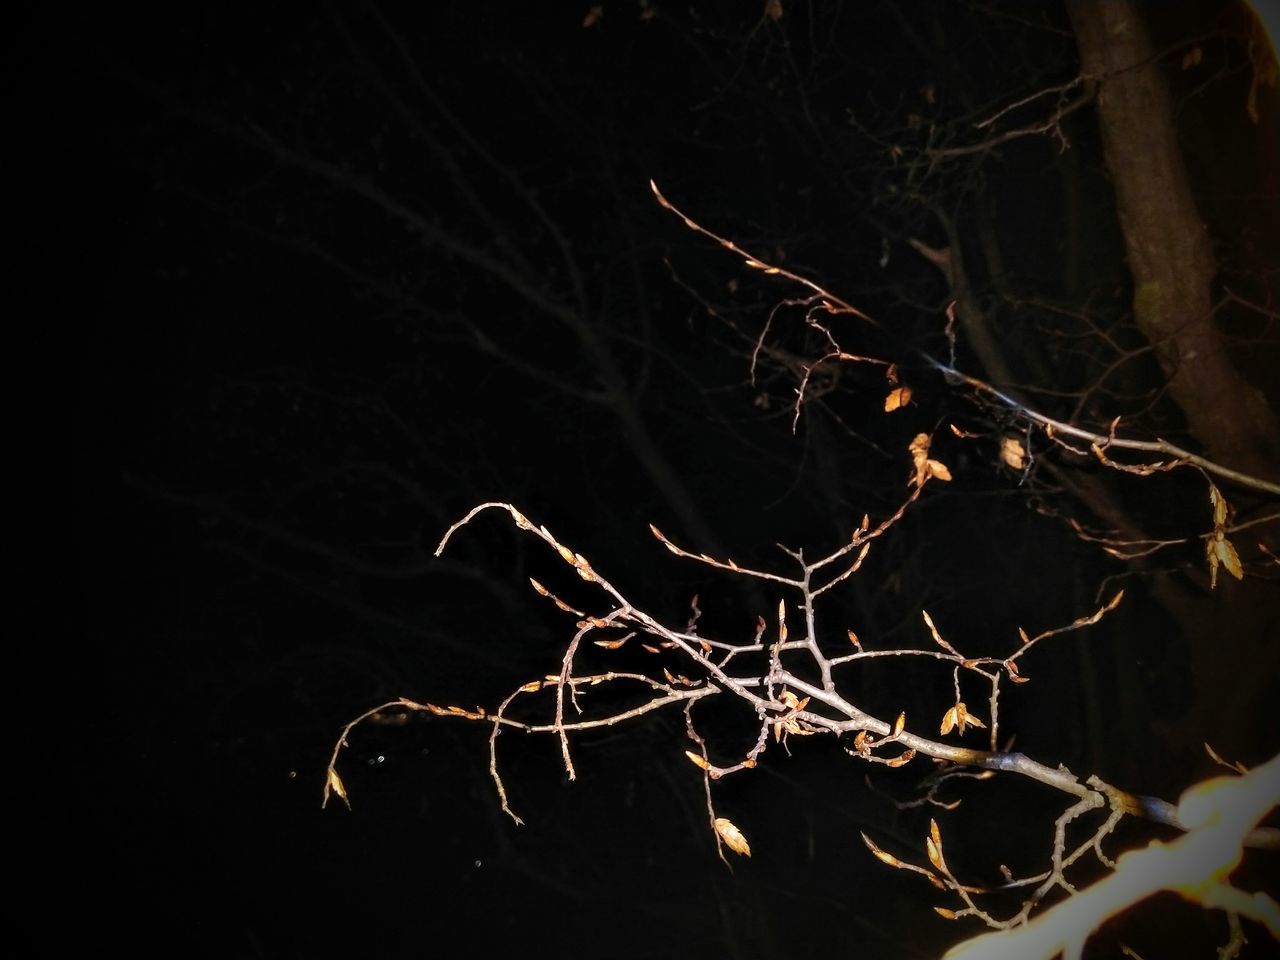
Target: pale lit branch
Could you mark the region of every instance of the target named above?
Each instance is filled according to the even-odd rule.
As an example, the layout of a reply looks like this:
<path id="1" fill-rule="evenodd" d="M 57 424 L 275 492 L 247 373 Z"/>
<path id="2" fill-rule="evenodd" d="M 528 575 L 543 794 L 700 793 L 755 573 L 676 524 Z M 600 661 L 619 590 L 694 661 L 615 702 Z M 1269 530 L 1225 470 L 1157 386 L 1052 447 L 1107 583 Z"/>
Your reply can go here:
<path id="1" fill-rule="evenodd" d="M 1277 804 L 1280 793 L 1280 757 L 1276 757 L 1241 777 L 1212 779 L 1185 792 L 1179 805 L 1177 815 L 1188 831 L 1180 838 L 1121 855 L 1111 875 L 1040 914 L 1025 925 L 984 935 L 961 943 L 946 954 L 946 960 L 1024 960 L 1080 960 L 1088 937 L 1108 918 L 1160 891 L 1174 891 L 1207 907 L 1229 910 L 1262 923 L 1273 937 L 1280 941 L 1280 906 L 1265 893 L 1246 893 L 1229 884 L 1230 875 L 1241 861 L 1243 845 L 1252 827 Z"/>
<path id="2" fill-rule="evenodd" d="M 994 400 L 1043 429 L 1053 438 L 1069 437 L 1086 442 L 1104 453 L 1111 448 L 1167 456 L 1170 461 L 1136 467 L 1101 458 L 1109 467 L 1127 470 L 1136 469 L 1143 470 L 1172 469 L 1185 464 L 1273 496 L 1280 496 L 1280 482 L 1254 476 L 1217 463 L 1162 439 L 1149 440 L 1129 439 L 1098 433 L 1046 415 L 1014 398 L 987 382 L 960 371 L 953 365 L 941 362 L 924 351 L 915 351 L 927 364 L 945 376 L 949 383 L 966 385 L 983 397 Z M 847 302 L 809 279 L 769 263 L 699 224 L 665 198 L 655 183 L 650 180 L 650 185 L 661 206 L 677 215 L 688 228 L 712 240 L 742 258 L 745 266 L 771 276 L 780 276 L 804 287 L 819 297 L 818 306 L 829 314 L 852 314 L 883 330 L 883 325 Z"/>

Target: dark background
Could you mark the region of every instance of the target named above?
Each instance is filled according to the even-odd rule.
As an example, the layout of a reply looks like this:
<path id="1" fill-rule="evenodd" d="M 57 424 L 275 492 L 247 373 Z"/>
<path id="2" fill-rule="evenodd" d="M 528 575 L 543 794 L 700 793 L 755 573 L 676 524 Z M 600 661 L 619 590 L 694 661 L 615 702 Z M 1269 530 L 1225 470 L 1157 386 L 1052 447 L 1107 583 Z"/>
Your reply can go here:
<path id="1" fill-rule="evenodd" d="M 1197 747 L 1168 733 L 1196 694 L 1178 633 L 1146 595 L 1141 573 L 1076 540 L 1061 519 L 1037 511 L 1055 492 L 997 466 L 992 440 L 1002 426 L 910 359 L 915 346 L 941 352 L 945 286 L 904 240 L 942 242 L 886 149 L 919 147 L 917 113 L 955 125 L 1074 74 L 1074 48 L 1062 10 L 1050 3 L 1006 11 L 981 3 L 785 5 L 777 22 L 748 5 L 603 4 L 599 22 L 584 27 L 589 6 L 443 3 L 410 8 L 279 5 L 139 13 L 48 9 L 17 30 L 10 61 L 19 246 L 12 284 L 20 432 L 12 469 L 34 488 L 11 508 L 40 544 L 15 590 L 37 615 L 12 638 L 23 766 L 14 842 L 35 850 L 20 879 L 50 918 L 29 931 L 50 949 L 85 943 L 148 955 L 273 957 L 364 956 L 407 950 L 757 957 L 855 951 L 866 957 L 928 957 L 977 928 L 946 923 L 928 908 L 948 903 L 920 879 L 876 864 L 857 834 L 917 860 L 930 813 L 898 809 L 923 772 L 862 767 L 821 737 L 716 786 L 716 809 L 747 831 L 755 855 L 726 869 L 717 858 L 679 714 L 577 738 L 578 782 L 566 784 L 554 742 L 504 736 L 500 756 L 521 828 L 502 815 L 487 772 L 486 726 L 434 720 L 360 727 L 340 765 L 354 809 L 319 808 L 326 761 L 342 723 L 390 697 L 490 707 L 515 686 L 556 669 L 569 622 L 523 587 L 529 575 L 586 598 L 557 560 L 494 513 L 462 532 L 441 562 L 429 556 L 444 527 L 482 499 L 508 500 L 580 551 L 647 611 L 682 624 L 697 593 L 706 631 L 746 635 L 778 597 L 669 556 L 646 532 L 650 521 L 687 546 L 785 570 L 777 544 L 831 550 L 866 511 L 883 518 L 904 496 L 909 437 L 930 431 L 957 481 L 927 495 L 830 607 L 832 637 L 853 625 L 870 645 L 917 642 L 925 606 L 962 650 L 1009 652 L 1017 632 L 1071 621 L 1123 584 L 1131 599 L 1113 618 L 1030 659 L 1034 683 L 1009 695 L 1003 719 L 1029 754 L 1169 799 L 1214 769 Z M 1071 152 L 1034 137 L 935 184 L 937 200 L 982 196 L 1020 294 L 1123 319 L 1129 294 L 1091 111 L 1070 119 Z M 752 385 L 748 353 L 772 306 L 797 291 L 759 277 L 656 205 L 649 177 L 690 216 L 844 294 L 889 328 L 842 327 L 849 344 L 902 362 L 917 400 L 897 421 L 882 415 L 883 379 L 851 369 L 790 428 L 795 374 L 772 366 Z M 1267 258 L 1268 195 L 1238 108 L 1249 80 L 1230 41 L 1219 38 L 1197 78 L 1174 76 L 1206 215 L 1241 275 Z M 975 783 L 958 811 L 934 812 L 977 876 L 1042 863 L 1061 800 L 1025 783 Z M 851 679 L 859 700 L 883 714 L 941 715 L 951 678 L 905 667 Z M 1162 900 L 1097 938 L 1098 957 L 1178 925 L 1180 943 L 1206 956 L 1223 931 L 1193 910 Z M 1119 488 L 1153 530 L 1179 530 L 1204 490 L 1175 475 Z M 1231 4 L 1164 4 L 1152 28 L 1161 43 L 1234 24 Z M 1146 401 L 1157 375 L 1139 364 L 1128 383 L 1152 430 L 1182 441 L 1176 415 Z M 728 757 L 750 738 L 748 717 L 705 718 Z M 822 347 L 783 311 L 776 341 L 804 357 Z M 1264 728 L 1231 755 L 1255 763 L 1276 745 Z M 1025 303 L 1010 350 L 1042 335 Z M 1089 373 L 1062 352 L 1055 367 L 1067 386 Z M 966 446 L 947 434 L 951 420 L 988 435 Z M 1195 546 L 1160 562 L 1175 571 L 1198 563 Z M 649 666 L 641 654 L 599 663 Z M 1250 353 L 1264 370 L 1272 340 Z"/>

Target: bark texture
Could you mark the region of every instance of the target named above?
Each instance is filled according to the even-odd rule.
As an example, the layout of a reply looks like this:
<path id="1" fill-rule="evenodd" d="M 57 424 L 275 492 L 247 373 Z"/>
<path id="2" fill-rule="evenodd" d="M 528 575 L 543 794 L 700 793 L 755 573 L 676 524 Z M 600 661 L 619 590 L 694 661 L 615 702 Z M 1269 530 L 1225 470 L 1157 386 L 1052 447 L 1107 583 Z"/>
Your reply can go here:
<path id="1" fill-rule="evenodd" d="M 1106 163 L 1111 176 L 1133 284 L 1135 321 L 1153 346 L 1168 381 L 1170 395 L 1183 411 L 1190 430 L 1212 458 L 1230 467 L 1273 479 L 1280 471 L 1280 431 L 1275 414 L 1262 393 L 1245 380 L 1234 367 L 1212 312 L 1212 285 L 1217 270 L 1207 231 L 1199 214 L 1177 138 L 1171 97 L 1136 0 L 1068 0 L 1067 8 L 1077 39 L 1082 71 L 1099 86 L 1097 106 Z"/>
<path id="2" fill-rule="evenodd" d="M 1098 85 L 1097 108 L 1106 164 L 1111 177 L 1133 285 L 1135 322 L 1153 346 L 1167 380 L 1170 397 L 1181 407 L 1190 431 L 1214 461 L 1270 480 L 1280 476 L 1280 426 L 1264 395 L 1241 375 L 1232 362 L 1212 308 L 1216 263 L 1179 144 L 1169 86 L 1156 59 L 1138 0 L 1067 0 L 1067 9 L 1076 36 L 1083 74 Z M 1223 584 L 1201 603 L 1188 602 L 1177 622 L 1181 634 L 1190 639 L 1188 658 L 1196 690 L 1189 708 L 1181 716 L 1160 723 L 1172 757 L 1181 749 L 1192 763 L 1201 740 L 1207 739 L 1254 756 L 1274 746 L 1257 722 L 1275 699 L 1280 668 L 1280 621 L 1269 582 L 1251 579 Z M 1224 711 L 1221 698 L 1229 691 L 1234 708 Z"/>

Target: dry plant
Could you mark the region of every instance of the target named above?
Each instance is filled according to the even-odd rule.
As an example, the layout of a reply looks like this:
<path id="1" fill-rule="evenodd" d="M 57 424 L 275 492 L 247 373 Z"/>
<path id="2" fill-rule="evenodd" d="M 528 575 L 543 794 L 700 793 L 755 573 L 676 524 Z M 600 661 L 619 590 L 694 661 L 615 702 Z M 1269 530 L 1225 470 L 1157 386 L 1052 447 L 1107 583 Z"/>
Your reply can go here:
<path id="1" fill-rule="evenodd" d="M 819 622 L 822 600 L 860 571 L 871 549 L 894 528 L 932 483 L 952 480 L 949 467 L 931 455 L 931 436 L 919 432 L 902 445 L 905 492 L 895 509 L 878 519 L 865 514 L 838 549 L 817 557 L 782 546 L 789 561 L 775 570 L 753 567 L 685 548 L 651 525 L 652 534 L 672 555 L 751 581 L 778 597 L 770 618 L 759 617 L 750 635 L 729 638 L 701 634 L 696 597 L 687 623 L 666 623 L 621 591 L 579 551 L 505 501 L 480 503 L 446 530 L 434 553 L 439 557 L 456 535 L 487 510 L 505 513 L 518 529 L 542 541 L 590 588 L 580 601 L 531 578 L 531 589 L 573 619 L 573 628 L 556 670 L 521 684 L 494 708 L 433 705 L 401 697 L 370 709 L 344 726 L 329 761 L 323 799 L 349 799 L 337 765 L 353 728 L 375 716 L 418 712 L 488 725 L 489 771 L 503 810 L 519 824 L 500 770 L 498 743 L 503 731 L 550 735 L 557 739 L 567 777 L 576 779 L 572 738 L 583 731 L 621 724 L 662 709 L 681 709 L 690 745 L 684 754 L 702 773 L 707 824 L 719 851 L 750 856 L 749 830 L 716 813 L 713 783 L 758 766 L 771 747 L 787 748 L 791 737 L 830 736 L 855 760 L 897 768 L 927 757 L 935 766 L 921 781 L 921 803 L 947 808 L 938 791 L 956 780 L 1016 773 L 1062 793 L 1064 808 L 1046 833 L 1047 863 L 1039 872 L 1021 877 L 1002 866 L 1003 884 L 981 886 L 952 872 L 937 822 L 932 820 L 919 858 L 898 857 L 863 835 L 867 847 L 884 865 L 920 875 L 949 898 L 949 905 L 933 908 L 946 919 L 977 917 L 995 932 L 958 945 L 948 957 L 1079 958 L 1089 936 L 1106 918 L 1163 889 L 1227 913 L 1230 939 L 1219 955 L 1236 956 L 1245 942 L 1240 917 L 1252 918 L 1280 940 L 1280 908 L 1270 895 L 1235 888 L 1230 878 L 1246 847 L 1280 849 L 1280 830 L 1257 825 L 1280 800 L 1280 756 L 1250 770 L 1213 758 L 1235 774 L 1192 787 L 1177 805 L 1044 763 L 1014 749 L 1001 729 L 1000 702 L 1008 686 L 1030 682 L 1021 665 L 1028 652 L 1050 638 L 1094 626 L 1122 602 L 1123 591 L 1069 623 L 1010 636 L 1011 653 L 996 655 L 958 649 L 926 609 L 919 614 L 929 645 L 881 647 L 844 626 Z M 1143 476 L 1176 469 L 1196 470 L 1204 477 L 1212 522 L 1201 535 L 1212 579 L 1220 567 L 1238 579 L 1246 573 L 1230 537 L 1232 509 L 1213 478 L 1277 496 L 1280 484 L 1243 474 L 1162 440 L 1121 437 L 1117 421 L 1103 434 L 1046 416 L 947 363 L 925 356 L 926 363 L 981 402 L 1001 406 L 1026 430 L 1112 469 Z M 910 403 L 911 391 L 894 363 L 845 351 L 827 324 L 840 315 L 875 324 L 870 317 L 811 281 L 749 253 L 682 214 L 653 186 L 657 200 L 694 230 L 742 258 L 747 267 L 801 286 L 808 294 L 787 303 L 804 307 L 806 323 L 822 334 L 830 349 L 801 368 L 793 417 L 800 417 L 811 374 L 822 363 L 868 363 L 884 367 L 888 415 Z M 884 657 L 928 661 L 951 674 L 953 697 L 929 717 L 875 716 L 848 695 L 857 668 Z M 727 759 L 699 733 L 698 714 L 729 699 L 747 705 L 759 727 L 749 750 Z M 1103 845 L 1124 817 L 1141 818 L 1184 831 L 1179 840 L 1109 857 Z M 601 669 L 597 664 L 630 643 L 654 658 L 650 671 Z M 644 698 L 635 706 L 598 708 L 587 688 L 635 688 Z M 1111 871 L 1103 880 L 1079 891 L 1071 878 L 1089 857 Z M 1007 437 L 1000 456 L 1016 470 L 1032 455 L 1024 442 Z M 515 719 L 512 708 L 527 697 L 543 704 L 541 722 Z M 955 741 L 971 727 L 986 730 L 985 748 L 964 747 Z M 1021 895 L 1021 908 L 1003 915 L 991 905 L 1012 891 Z M 756 351 L 765 349 L 766 327 Z"/>

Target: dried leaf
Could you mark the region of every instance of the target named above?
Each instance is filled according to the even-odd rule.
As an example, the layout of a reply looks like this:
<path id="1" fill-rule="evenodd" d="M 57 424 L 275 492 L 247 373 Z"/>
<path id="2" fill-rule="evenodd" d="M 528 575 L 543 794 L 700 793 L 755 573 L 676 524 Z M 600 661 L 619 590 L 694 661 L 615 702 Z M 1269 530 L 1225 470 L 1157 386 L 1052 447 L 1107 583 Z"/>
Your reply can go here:
<path id="1" fill-rule="evenodd" d="M 959 701 L 953 709 L 956 711 L 956 726 L 960 734 L 964 734 L 967 726 L 971 725 L 978 728 L 985 728 L 985 724 L 980 720 L 969 713 L 966 705 L 963 701 Z"/>
<path id="2" fill-rule="evenodd" d="M 764 11 L 766 17 L 776 22 L 782 18 L 784 12 L 781 0 L 767 0 Z"/>
<path id="3" fill-rule="evenodd" d="M 1243 569 L 1236 551 L 1230 541 L 1220 534 L 1215 537 L 1214 545 L 1215 551 L 1222 564 L 1230 574 L 1238 580 L 1243 579 Z"/>
<path id="4" fill-rule="evenodd" d="M 903 386 L 893 389 L 886 397 L 884 403 L 884 408 L 885 412 L 893 412 L 907 405 L 911 399 L 912 393 L 909 387 Z"/>
<path id="5" fill-rule="evenodd" d="M 944 715 L 940 729 L 940 735 L 946 736 L 957 725 L 957 708 L 953 705 Z"/>
<path id="6" fill-rule="evenodd" d="M 1209 484 L 1209 497 L 1214 513 L 1214 522 L 1215 528 L 1220 528 L 1224 526 L 1226 522 L 1228 514 L 1228 504 L 1218 488 L 1211 481 Z"/>
<path id="7" fill-rule="evenodd" d="M 939 461 L 931 459 L 927 461 L 927 471 L 929 476 L 944 481 L 952 481 L 952 476 L 948 467 Z"/>
<path id="8" fill-rule="evenodd" d="M 930 444 L 930 437 L 924 433 L 918 433 L 907 446 L 912 457 L 914 468 L 914 476 L 911 482 L 918 487 L 928 479 L 928 452 Z"/>
<path id="9" fill-rule="evenodd" d="M 338 797 L 342 799 L 349 809 L 350 803 L 345 786 L 339 775 L 334 767 L 330 766 L 327 772 L 327 784 Z"/>
<path id="10" fill-rule="evenodd" d="M 713 825 L 719 836 L 730 849 L 736 853 L 749 857 L 751 853 L 748 842 L 743 834 L 733 822 L 726 818 L 716 818 Z"/>
<path id="11" fill-rule="evenodd" d="M 1021 471 L 1025 465 L 1026 451 L 1021 441 L 1014 437 L 1004 437 L 1001 442 L 1000 455 L 1002 461 L 1012 469 Z"/>

